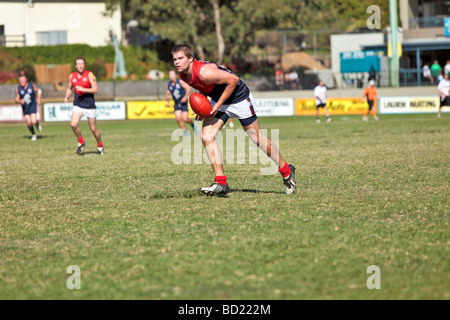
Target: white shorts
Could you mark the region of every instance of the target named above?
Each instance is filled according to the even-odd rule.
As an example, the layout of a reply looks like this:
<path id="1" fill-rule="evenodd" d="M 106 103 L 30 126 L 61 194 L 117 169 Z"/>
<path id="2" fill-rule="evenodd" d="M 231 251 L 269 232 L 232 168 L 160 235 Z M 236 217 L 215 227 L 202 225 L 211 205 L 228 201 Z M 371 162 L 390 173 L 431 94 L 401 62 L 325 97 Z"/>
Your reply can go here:
<path id="1" fill-rule="evenodd" d="M 219 109 L 219 111 L 226 113 L 228 116 L 232 118 L 245 119 L 252 117 L 256 115 L 254 108 L 254 99 L 251 93 L 250 93 L 248 98 L 242 101 L 235 104 L 226 105 L 222 105 Z"/>
<path id="2" fill-rule="evenodd" d="M 73 106 L 73 112 L 79 112 L 83 113 L 84 116 L 88 118 L 96 118 L 97 112 L 97 110 L 95 109 L 91 109 L 81 108 L 77 106 Z"/>

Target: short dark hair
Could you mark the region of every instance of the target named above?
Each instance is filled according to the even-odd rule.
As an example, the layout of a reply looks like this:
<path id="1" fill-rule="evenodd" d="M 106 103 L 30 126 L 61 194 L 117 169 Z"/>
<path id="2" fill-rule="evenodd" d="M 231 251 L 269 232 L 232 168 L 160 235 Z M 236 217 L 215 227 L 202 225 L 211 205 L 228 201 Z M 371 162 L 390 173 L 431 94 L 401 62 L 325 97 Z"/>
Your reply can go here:
<path id="1" fill-rule="evenodd" d="M 194 52 L 191 46 L 186 44 L 178 44 L 180 45 L 176 45 L 172 50 L 172 55 L 175 53 L 180 52 L 180 51 L 185 53 L 185 54 L 188 58 L 192 58 L 191 57 L 195 59 Z"/>
<path id="2" fill-rule="evenodd" d="M 84 64 L 86 64 L 86 61 L 84 57 L 80 55 L 81 56 L 77 56 L 74 61 L 76 66 L 76 61 L 79 60 L 83 60 Z"/>

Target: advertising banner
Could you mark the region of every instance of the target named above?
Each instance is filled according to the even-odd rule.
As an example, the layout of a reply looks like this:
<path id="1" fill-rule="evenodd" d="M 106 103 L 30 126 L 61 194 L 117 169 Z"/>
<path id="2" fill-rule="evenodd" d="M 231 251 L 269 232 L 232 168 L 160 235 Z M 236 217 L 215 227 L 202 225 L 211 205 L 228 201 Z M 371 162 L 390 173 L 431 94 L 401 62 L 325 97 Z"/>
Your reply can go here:
<path id="1" fill-rule="evenodd" d="M 367 102 L 363 103 L 361 97 L 354 98 L 327 98 L 327 104 L 330 115 L 352 115 L 364 114 L 367 112 L 368 108 Z M 296 106 L 295 115 L 316 115 L 316 104 L 315 99 L 296 99 Z M 320 110 L 321 115 L 325 111 Z"/>
<path id="2" fill-rule="evenodd" d="M 293 116 L 295 112 L 294 111 L 294 100 L 291 98 L 280 98 L 276 99 L 255 99 L 255 104 L 254 108 L 257 116 L 259 117 L 280 116 Z"/>
<path id="3" fill-rule="evenodd" d="M 112 101 L 110 102 L 95 102 L 97 109 L 97 120 L 122 120 L 126 119 L 126 106 L 125 102 L 121 101 Z M 44 119 L 46 122 L 71 121 L 73 103 L 44 103 Z M 82 120 L 88 120 L 83 115 Z"/>
<path id="4" fill-rule="evenodd" d="M 437 113 L 440 105 L 440 100 L 438 96 L 427 96 L 405 97 L 380 97 L 380 106 L 379 110 L 381 114 L 407 114 L 430 113 Z M 443 107 L 441 112 L 450 112 L 450 107 Z"/>
<path id="5" fill-rule="evenodd" d="M 171 106 L 169 108 L 166 101 L 134 101 L 128 102 L 127 109 L 127 115 L 128 119 L 168 119 L 175 118 L 173 106 L 173 102 L 171 102 Z M 273 116 L 290 116 L 294 115 L 294 101 L 290 98 L 280 98 L 276 99 L 254 99 L 254 109 L 258 117 Z M 190 118 L 192 112 L 190 108 L 189 113 Z"/>
<path id="6" fill-rule="evenodd" d="M 172 101 L 170 106 L 167 106 L 167 101 L 132 101 L 127 103 L 127 119 L 168 119 L 175 118 L 174 112 L 173 101 Z M 189 111 L 189 115 L 193 112 Z"/>
<path id="7" fill-rule="evenodd" d="M 0 105 L 0 122 L 25 122 L 25 119 L 23 115 L 23 111 L 21 105 Z M 37 105 L 37 117 L 38 121 L 41 121 L 41 105 Z"/>

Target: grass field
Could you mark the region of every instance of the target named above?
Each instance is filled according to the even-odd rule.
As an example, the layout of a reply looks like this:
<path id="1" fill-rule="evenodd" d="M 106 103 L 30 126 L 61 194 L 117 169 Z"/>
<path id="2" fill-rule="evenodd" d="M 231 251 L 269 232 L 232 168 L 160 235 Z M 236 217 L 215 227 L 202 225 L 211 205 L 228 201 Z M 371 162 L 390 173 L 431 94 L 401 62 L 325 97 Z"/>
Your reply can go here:
<path id="1" fill-rule="evenodd" d="M 296 166 L 297 189 L 295 194 L 286 196 L 280 175 L 260 175 L 260 165 L 224 165 L 232 191 L 228 198 L 211 198 L 201 195 L 199 189 L 210 184 L 213 178 L 210 165 L 174 165 L 171 160 L 172 148 L 178 143 L 170 141 L 172 131 L 177 128 L 174 120 L 99 122 L 106 150 L 104 157 L 89 152 L 82 156 L 75 155 L 76 140 L 68 123 L 44 123 L 41 138 L 31 143 L 25 124 L 0 124 L 0 299 L 449 299 L 449 188 L 450 114 L 439 121 L 431 115 L 381 116 L 379 122 L 362 123 L 360 116 L 334 117 L 334 123 L 317 125 L 312 117 L 260 118 L 262 128 L 280 129 L 280 148 L 285 158 Z M 66 285 L 69 265 L 78 265 L 81 271 L 81 290 L 69 290 Z M 380 266 L 381 289 L 368 290 L 366 281 L 371 275 L 365 270 L 372 265 Z M 82 123 L 88 152 L 95 150 L 95 141 L 84 122 Z"/>

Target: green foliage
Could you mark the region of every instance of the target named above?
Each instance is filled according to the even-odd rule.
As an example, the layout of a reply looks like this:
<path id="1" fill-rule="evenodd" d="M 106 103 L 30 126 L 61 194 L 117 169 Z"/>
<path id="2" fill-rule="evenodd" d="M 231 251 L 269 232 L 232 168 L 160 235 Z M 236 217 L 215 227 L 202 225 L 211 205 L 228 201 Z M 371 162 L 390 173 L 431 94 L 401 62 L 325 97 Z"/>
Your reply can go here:
<path id="1" fill-rule="evenodd" d="M 369 15 L 365 12 L 370 5 L 379 5 L 382 12 L 381 22 L 384 28 L 388 25 L 389 18 L 388 14 L 389 0 L 379 0 L 374 3 L 372 0 L 342 0 L 338 1 L 318 0 L 261 0 L 257 2 L 250 0 L 222 0 L 220 4 L 221 25 L 226 47 L 226 62 L 230 62 L 231 58 L 243 58 L 248 54 L 249 50 L 255 43 L 255 35 L 258 30 L 272 30 L 277 27 L 311 31 L 316 30 L 351 31 L 357 28 L 365 28 Z M 125 20 L 137 20 L 141 29 L 178 43 L 182 42 L 189 43 L 197 49 L 197 55 L 204 50 L 206 58 L 212 61 L 216 59 L 218 45 L 214 20 L 212 0 L 175 0 L 171 1 L 161 0 L 148 1 L 144 0 L 107 0 L 107 8 L 112 9 L 120 3 Z"/>
<path id="2" fill-rule="evenodd" d="M 113 46 L 97 47 L 91 47 L 87 45 L 75 44 L 77 45 L 45 46 L 23 47 L 7 48 L 9 47 L 0 47 L 0 70 L 8 72 L 16 72 L 19 70 L 26 70 L 30 80 L 35 81 L 35 72 L 33 66 L 40 64 L 69 64 L 74 65 L 74 58 L 79 55 L 85 56 L 88 69 L 94 73 L 99 80 L 106 76 L 105 64 L 110 63 L 114 63 L 115 53 Z M 133 73 L 136 79 L 144 79 L 149 70 L 154 69 L 159 69 L 165 72 L 169 69 L 171 64 L 159 61 L 156 51 L 149 48 L 144 48 L 127 46 L 121 48 L 124 54 L 127 71 L 130 75 Z"/>

